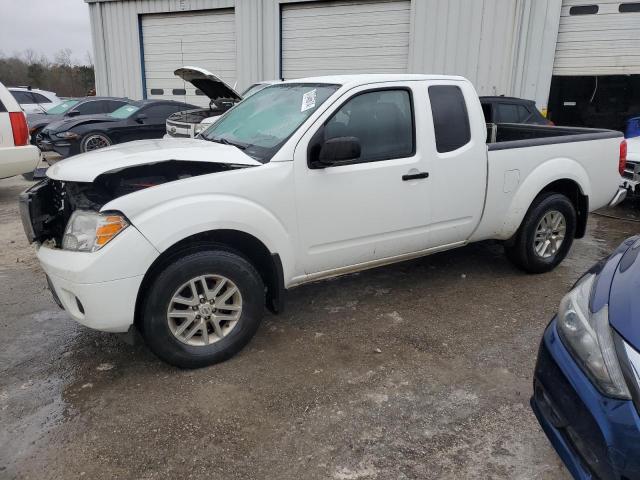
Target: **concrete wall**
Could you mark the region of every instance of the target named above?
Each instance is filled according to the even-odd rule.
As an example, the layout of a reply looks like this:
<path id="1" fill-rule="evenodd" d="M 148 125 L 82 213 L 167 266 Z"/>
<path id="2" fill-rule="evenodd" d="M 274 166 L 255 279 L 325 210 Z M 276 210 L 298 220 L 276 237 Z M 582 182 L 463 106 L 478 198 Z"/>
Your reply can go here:
<path id="1" fill-rule="evenodd" d="M 471 80 L 481 94 L 502 94 L 534 99 L 542 109 L 546 106 L 553 67 L 562 0 L 412 0 L 409 71 L 415 73 L 439 73 L 463 75 Z M 102 95 L 122 95 L 137 99 L 142 97 L 139 14 L 224 8 L 235 8 L 237 44 L 237 83 L 240 90 L 256 81 L 278 78 L 280 70 L 280 4 L 306 0 L 85 0 L 89 5 L 95 53 L 97 92 Z"/>

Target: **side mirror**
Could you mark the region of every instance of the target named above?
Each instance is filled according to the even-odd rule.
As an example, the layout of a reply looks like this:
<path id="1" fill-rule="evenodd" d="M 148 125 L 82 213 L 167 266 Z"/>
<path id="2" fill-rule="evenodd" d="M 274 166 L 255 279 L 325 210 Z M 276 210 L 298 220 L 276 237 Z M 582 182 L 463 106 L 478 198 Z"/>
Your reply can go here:
<path id="1" fill-rule="evenodd" d="M 143 122 L 144 124 L 144 120 L 145 120 L 148 118 L 146 114 L 139 114 L 135 116 L 136 123 L 137 122 L 142 124 Z"/>
<path id="2" fill-rule="evenodd" d="M 77 116 L 80 115 L 80 112 L 76 110 L 72 110 L 68 112 L 67 112 L 66 116 L 71 117 Z"/>
<path id="3" fill-rule="evenodd" d="M 358 159 L 361 155 L 361 146 L 358 137 L 336 137 L 325 141 L 321 146 L 317 159 L 311 160 L 311 168 L 323 168 L 342 164 L 346 164 Z"/>

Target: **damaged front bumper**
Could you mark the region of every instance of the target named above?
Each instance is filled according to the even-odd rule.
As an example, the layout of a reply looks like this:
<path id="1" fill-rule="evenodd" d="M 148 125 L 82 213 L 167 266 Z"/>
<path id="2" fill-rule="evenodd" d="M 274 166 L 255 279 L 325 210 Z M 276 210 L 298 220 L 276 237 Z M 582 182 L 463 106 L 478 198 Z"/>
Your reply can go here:
<path id="1" fill-rule="evenodd" d="M 46 180 L 31 187 L 20 196 L 20 214 L 28 241 L 38 243 L 37 256 L 47 276 L 49 286 L 57 303 L 69 313 L 74 320 L 90 328 L 111 332 L 126 332 L 134 322 L 135 308 L 140 287 L 145 274 L 157 257 L 159 253 L 135 227 L 130 225 L 104 247 L 94 252 L 85 252 L 64 250 L 59 247 L 65 226 L 71 212 L 69 193 L 59 182 Z"/>
<path id="2" fill-rule="evenodd" d="M 134 322 L 135 307 L 141 284 L 145 274 L 159 253 L 136 228 L 130 226 L 116 238 L 102 249 L 92 253 L 67 251 L 42 245 L 38 248 L 37 256 L 47 276 L 53 295 L 74 320 L 90 328 L 110 332 L 126 332 Z"/>

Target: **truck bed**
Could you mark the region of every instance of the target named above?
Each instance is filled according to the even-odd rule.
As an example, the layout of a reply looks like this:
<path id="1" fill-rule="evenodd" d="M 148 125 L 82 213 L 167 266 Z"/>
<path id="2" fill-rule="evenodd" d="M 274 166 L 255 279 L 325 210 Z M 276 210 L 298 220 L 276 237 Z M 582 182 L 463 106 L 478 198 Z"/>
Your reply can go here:
<path id="1" fill-rule="evenodd" d="M 597 129 L 574 127 L 563 127 L 540 125 L 518 124 L 503 124 L 488 124 L 488 150 L 499 150 L 565 143 L 621 137 L 622 133 L 617 131 L 602 129 Z"/>

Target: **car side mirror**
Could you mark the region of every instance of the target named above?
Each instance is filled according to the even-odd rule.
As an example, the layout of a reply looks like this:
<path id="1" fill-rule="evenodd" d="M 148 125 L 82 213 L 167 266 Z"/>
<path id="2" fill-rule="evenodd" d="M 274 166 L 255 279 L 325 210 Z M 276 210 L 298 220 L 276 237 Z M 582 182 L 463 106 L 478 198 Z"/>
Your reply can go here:
<path id="1" fill-rule="evenodd" d="M 72 117 L 80 115 L 80 112 L 76 110 L 72 110 L 66 113 L 68 117 Z"/>
<path id="2" fill-rule="evenodd" d="M 358 159 L 361 155 L 361 146 L 358 137 L 338 137 L 332 138 L 326 141 L 321 145 L 319 153 L 316 159 L 311 160 L 310 164 L 311 168 L 322 168 L 350 163 Z"/>
<path id="3" fill-rule="evenodd" d="M 145 122 L 143 121 L 146 120 L 148 118 L 147 115 L 143 114 L 137 114 L 135 118 L 136 122 L 141 123 L 141 124 Z"/>

